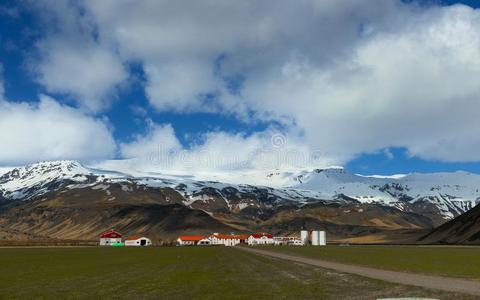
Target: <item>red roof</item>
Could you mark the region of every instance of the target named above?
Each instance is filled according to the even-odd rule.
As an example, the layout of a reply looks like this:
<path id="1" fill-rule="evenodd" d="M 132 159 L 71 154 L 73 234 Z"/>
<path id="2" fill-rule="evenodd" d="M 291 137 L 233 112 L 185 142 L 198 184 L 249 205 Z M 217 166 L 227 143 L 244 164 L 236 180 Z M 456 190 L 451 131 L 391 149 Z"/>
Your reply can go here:
<path id="1" fill-rule="evenodd" d="M 180 236 L 179 239 L 183 241 L 192 241 L 196 242 L 201 240 L 205 238 L 205 236 Z"/>
<path id="2" fill-rule="evenodd" d="M 100 238 L 122 238 L 122 235 L 119 233 L 113 230 L 106 232 L 101 235 Z"/>
<path id="3" fill-rule="evenodd" d="M 273 235 L 266 233 L 263 233 L 259 234 L 254 234 L 250 235 L 257 239 L 264 237 L 271 239 L 273 238 Z"/>

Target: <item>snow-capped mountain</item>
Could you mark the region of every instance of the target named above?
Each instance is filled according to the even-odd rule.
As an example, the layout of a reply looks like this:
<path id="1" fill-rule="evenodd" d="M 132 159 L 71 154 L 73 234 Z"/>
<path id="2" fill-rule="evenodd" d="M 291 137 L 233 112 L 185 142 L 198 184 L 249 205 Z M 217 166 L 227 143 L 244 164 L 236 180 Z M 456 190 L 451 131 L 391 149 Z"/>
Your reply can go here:
<path id="1" fill-rule="evenodd" d="M 104 190 L 108 195 L 111 185 L 120 185 L 125 192 L 131 191 L 135 188 L 152 189 L 171 188 L 180 194 L 183 198 L 182 204 L 191 207 L 195 203 L 202 202 L 206 203 L 213 200 L 221 200 L 230 209 L 236 208 L 241 210 L 251 206 L 260 207 L 270 207 L 277 203 L 285 203 L 291 200 L 302 204 L 310 199 L 312 193 L 299 194 L 293 189 L 278 189 L 262 186 L 255 186 L 244 184 L 229 184 L 216 181 L 209 181 L 193 180 L 184 176 L 175 176 L 156 173 L 149 176 L 133 176 L 115 171 L 95 169 L 86 167 L 75 161 L 55 161 L 53 162 L 43 162 L 13 169 L 0 177 L 0 197 L 10 201 L 21 200 L 29 200 L 56 191 L 65 190 L 83 189 L 87 188 Z"/>
<path id="2" fill-rule="evenodd" d="M 84 182 L 89 180 L 87 176 L 92 173 L 80 164 L 72 161 L 56 161 L 52 162 L 43 162 L 18 168 L 14 168 L 3 174 L 0 178 L 0 195 L 11 200 L 27 200 L 37 195 L 41 195 L 59 187 L 62 183 L 73 182 Z"/>
<path id="3" fill-rule="evenodd" d="M 341 194 L 364 203 L 377 203 L 396 207 L 400 209 L 405 209 L 407 205 L 411 205 L 424 203 L 436 206 L 444 218 L 450 219 L 472 208 L 480 201 L 480 176 L 466 172 L 444 173 L 422 174 L 416 173 L 400 176 L 383 177 L 375 176 L 371 177 L 353 174 L 348 172 L 342 168 L 332 168 L 330 169 L 319 169 L 299 175 L 293 179 L 297 182 L 292 186 L 297 189 L 321 192 L 324 199 L 335 199 Z"/>
<path id="4" fill-rule="evenodd" d="M 277 171 L 254 175 L 264 184 L 269 182 L 276 183 L 276 188 L 260 185 L 223 183 L 218 174 L 214 177 L 217 181 L 197 180 L 187 176 L 167 175 L 161 173 L 135 174 L 136 176 L 117 171 L 86 167 L 75 161 L 56 161 L 39 163 L 12 169 L 0 177 L 0 197 L 8 201 L 33 199 L 51 192 L 78 189 L 100 189 L 108 193 L 111 185 L 118 185 L 127 192 L 136 189 L 150 189 L 171 188 L 183 197 L 182 205 L 193 207 L 202 203 L 202 209 L 209 212 L 209 203 L 215 200 L 217 207 L 219 201 L 229 209 L 241 210 L 251 207 L 259 208 L 290 204 L 301 205 L 318 202 L 352 202 L 374 204 L 396 208 L 400 210 L 420 214 L 435 214 L 444 219 L 450 219 L 474 207 L 480 200 L 480 176 L 464 172 L 448 173 L 420 174 L 386 177 L 357 175 L 338 167 L 324 169 Z"/>

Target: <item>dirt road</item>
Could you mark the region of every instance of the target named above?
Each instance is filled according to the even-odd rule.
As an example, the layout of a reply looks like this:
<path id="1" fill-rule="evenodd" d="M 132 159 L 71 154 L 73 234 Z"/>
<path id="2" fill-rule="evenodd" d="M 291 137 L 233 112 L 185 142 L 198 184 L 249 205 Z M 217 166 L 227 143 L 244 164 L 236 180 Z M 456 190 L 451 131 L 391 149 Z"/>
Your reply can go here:
<path id="1" fill-rule="evenodd" d="M 471 295 L 480 296 L 480 281 L 425 275 L 385 270 L 351 265 L 327 261 L 311 258 L 302 257 L 286 254 L 270 251 L 244 247 L 238 247 L 238 249 L 252 253 L 265 256 L 292 261 L 306 264 L 350 274 L 354 274 L 370 278 L 401 284 L 441 290 L 451 292 L 457 292 Z"/>

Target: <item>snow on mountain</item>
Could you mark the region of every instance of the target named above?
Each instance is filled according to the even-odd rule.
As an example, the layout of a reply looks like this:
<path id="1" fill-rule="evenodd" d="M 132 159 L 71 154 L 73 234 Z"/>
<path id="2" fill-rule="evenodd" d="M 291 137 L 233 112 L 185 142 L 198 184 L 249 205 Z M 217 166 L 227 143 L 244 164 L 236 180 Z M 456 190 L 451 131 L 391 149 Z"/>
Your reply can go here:
<path id="1" fill-rule="evenodd" d="M 13 167 L 0 167 L 0 176 L 1 176 L 6 173 L 11 171 L 11 170 L 15 168 Z"/>
<path id="2" fill-rule="evenodd" d="M 231 184 L 239 184 L 269 186 L 275 188 L 288 186 L 293 183 L 292 179 L 306 170 L 293 169 L 285 170 L 269 170 L 265 171 L 249 170 L 202 171 L 194 170 L 163 170 L 159 171 L 157 166 L 153 163 L 138 159 L 126 159 L 122 160 L 108 160 L 96 163 L 89 166 L 91 169 L 102 170 L 113 170 L 134 177 L 150 177 L 177 180 L 212 181 L 216 181 Z"/>
<path id="3" fill-rule="evenodd" d="M 111 184 L 121 184 L 125 190 L 130 190 L 132 186 L 142 186 L 152 188 L 173 188 L 185 198 L 184 204 L 188 206 L 198 200 L 207 201 L 212 198 L 223 199 L 229 208 L 231 204 L 228 199 L 245 199 L 243 203 L 237 202 L 238 207 L 246 208 L 246 203 L 251 203 L 252 199 L 260 199 L 268 205 L 283 201 L 293 201 L 299 204 L 314 201 L 356 201 L 394 207 L 399 209 L 421 213 L 434 207 L 444 219 L 450 219 L 474 207 L 480 200 L 480 175 L 463 172 L 423 174 L 416 173 L 399 176 L 364 176 L 351 173 L 340 167 L 306 170 L 277 170 L 265 172 L 247 172 L 242 175 L 231 172 L 224 174 L 188 174 L 180 172 L 159 173 L 159 172 L 128 169 L 132 162 L 124 161 L 121 169 L 118 162 L 112 165 L 115 169 L 108 169 L 105 164 L 92 167 L 86 167 L 75 161 L 54 161 L 39 163 L 13 169 L 0 176 L 0 197 L 9 200 L 27 200 L 60 189 L 91 188 L 107 190 Z M 231 182 L 247 177 L 256 184 L 239 184 L 243 181 Z"/>
<path id="4" fill-rule="evenodd" d="M 15 168 L 4 174 L 0 178 L 0 191 L 5 198 L 14 199 L 22 199 L 27 196 L 29 197 L 47 192 L 53 183 L 66 180 L 74 182 L 84 182 L 91 173 L 90 171 L 77 162 L 73 161 L 55 161 L 53 162 L 41 162 L 23 167 Z"/>
<path id="5" fill-rule="evenodd" d="M 104 190 L 108 195 L 111 185 L 120 185 L 124 191 L 131 191 L 134 187 L 157 188 L 172 188 L 182 195 L 184 199 L 183 204 L 189 206 L 194 202 L 200 200 L 206 202 L 216 198 L 223 199 L 229 208 L 231 204 L 227 198 L 239 198 L 239 207 L 245 208 L 247 204 L 252 205 L 252 199 L 263 201 L 262 205 L 270 206 L 277 201 L 288 200 L 300 202 L 309 200 L 298 193 L 286 190 L 279 190 L 267 187 L 242 184 L 231 184 L 214 181 L 194 180 L 187 176 L 148 172 L 143 173 L 136 171 L 136 176 L 117 171 L 86 167 L 75 161 L 56 161 L 52 162 L 43 162 L 13 169 L 0 177 L 0 199 L 13 200 L 28 200 L 55 191 L 63 189 L 82 189 L 87 188 Z"/>
<path id="6" fill-rule="evenodd" d="M 341 194 L 365 203 L 378 203 L 402 208 L 405 203 L 428 202 L 437 206 L 445 218 L 451 218 L 474 207 L 480 201 L 480 175 L 464 172 L 423 174 L 415 173 L 407 175 L 390 177 L 371 177 L 352 174 L 343 169 L 318 169 L 312 172 L 296 176 L 296 182 L 291 188 L 317 191 L 329 195 L 330 198 L 334 198 Z"/>

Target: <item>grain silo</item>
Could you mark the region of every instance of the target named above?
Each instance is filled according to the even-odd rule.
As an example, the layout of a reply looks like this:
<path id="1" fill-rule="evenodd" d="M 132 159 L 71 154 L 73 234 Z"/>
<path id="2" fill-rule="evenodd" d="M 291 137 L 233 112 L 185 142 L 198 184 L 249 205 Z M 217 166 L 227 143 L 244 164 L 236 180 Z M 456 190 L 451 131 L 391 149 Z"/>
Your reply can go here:
<path id="1" fill-rule="evenodd" d="M 319 245 L 321 246 L 325 246 L 326 244 L 326 231 L 319 231 Z"/>
<path id="2" fill-rule="evenodd" d="M 318 231 L 312 231 L 311 236 L 311 241 L 313 246 L 319 246 L 320 244 L 320 232 Z"/>
<path id="3" fill-rule="evenodd" d="M 301 233 L 301 241 L 303 244 L 304 245 L 308 245 L 309 237 L 309 232 L 306 230 L 302 230 Z"/>

